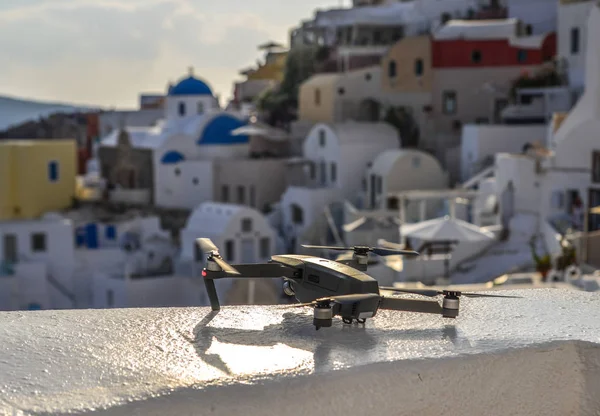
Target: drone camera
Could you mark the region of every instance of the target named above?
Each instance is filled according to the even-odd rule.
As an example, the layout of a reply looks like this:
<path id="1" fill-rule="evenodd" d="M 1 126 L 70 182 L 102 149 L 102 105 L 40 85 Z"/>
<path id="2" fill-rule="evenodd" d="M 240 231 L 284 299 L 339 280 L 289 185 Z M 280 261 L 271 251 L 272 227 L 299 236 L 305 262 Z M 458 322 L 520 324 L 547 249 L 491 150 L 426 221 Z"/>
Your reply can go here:
<path id="1" fill-rule="evenodd" d="M 288 280 L 286 280 L 283 284 L 283 290 L 286 295 L 291 297 L 295 295 L 295 291 L 292 284 L 293 283 Z"/>

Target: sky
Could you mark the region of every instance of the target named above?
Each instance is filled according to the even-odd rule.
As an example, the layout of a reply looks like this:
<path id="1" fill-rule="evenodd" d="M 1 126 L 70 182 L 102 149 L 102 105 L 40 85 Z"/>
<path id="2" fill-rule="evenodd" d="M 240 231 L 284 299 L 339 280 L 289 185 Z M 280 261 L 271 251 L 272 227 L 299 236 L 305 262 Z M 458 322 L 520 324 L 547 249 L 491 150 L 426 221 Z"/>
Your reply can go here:
<path id="1" fill-rule="evenodd" d="M 256 46 L 271 40 L 288 45 L 289 29 L 314 15 L 314 10 L 340 6 L 350 2 L 338 0 L 305 0 L 301 1 L 269 0 L 0 0 L 0 50 L 3 58 L 0 67 L 0 94 L 29 99 L 122 108 L 136 108 L 141 92 L 164 93 L 168 84 L 188 75 L 188 67 L 193 67 L 195 75 L 205 80 L 224 101 L 232 95 L 232 82 L 239 78 L 238 71 L 255 63 L 262 55 Z"/>

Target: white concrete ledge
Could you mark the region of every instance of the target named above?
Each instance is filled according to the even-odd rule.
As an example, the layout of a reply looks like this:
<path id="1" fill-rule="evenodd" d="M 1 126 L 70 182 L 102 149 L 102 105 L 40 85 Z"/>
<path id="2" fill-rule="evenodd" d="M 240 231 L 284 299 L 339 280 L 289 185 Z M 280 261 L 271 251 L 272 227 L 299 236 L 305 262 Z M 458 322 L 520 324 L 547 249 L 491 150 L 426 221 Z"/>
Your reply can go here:
<path id="1" fill-rule="evenodd" d="M 346 326 L 336 320 L 332 328 L 314 331 L 310 310 L 269 307 L 226 307 L 216 315 L 205 308 L 130 309 L 14 312 L 0 313 L 0 414 L 50 413 L 54 415 L 88 412 L 104 415 L 302 415 L 320 413 L 331 415 L 365 414 L 526 415 L 598 414 L 600 403 L 600 293 L 548 289 L 505 292 L 519 295 L 521 299 L 462 299 L 460 317 L 453 322 L 434 315 L 382 312 L 365 326 Z"/>

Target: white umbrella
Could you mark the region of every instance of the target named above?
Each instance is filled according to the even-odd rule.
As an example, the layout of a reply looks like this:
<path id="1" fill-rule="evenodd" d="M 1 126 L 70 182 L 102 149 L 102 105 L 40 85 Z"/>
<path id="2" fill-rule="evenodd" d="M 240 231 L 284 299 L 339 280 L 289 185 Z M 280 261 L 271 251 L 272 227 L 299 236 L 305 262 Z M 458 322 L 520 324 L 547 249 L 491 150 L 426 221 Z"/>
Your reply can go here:
<path id="1" fill-rule="evenodd" d="M 231 135 L 236 136 L 240 135 L 261 136 L 271 139 L 284 139 L 288 137 L 287 133 L 270 127 L 257 124 L 252 124 L 243 126 L 236 129 L 231 132 Z"/>
<path id="2" fill-rule="evenodd" d="M 413 224 L 406 224 L 401 226 L 401 235 L 431 242 L 440 241 L 475 242 L 482 242 L 496 239 L 494 234 L 488 231 L 467 222 L 461 220 L 448 217 L 443 217 Z"/>

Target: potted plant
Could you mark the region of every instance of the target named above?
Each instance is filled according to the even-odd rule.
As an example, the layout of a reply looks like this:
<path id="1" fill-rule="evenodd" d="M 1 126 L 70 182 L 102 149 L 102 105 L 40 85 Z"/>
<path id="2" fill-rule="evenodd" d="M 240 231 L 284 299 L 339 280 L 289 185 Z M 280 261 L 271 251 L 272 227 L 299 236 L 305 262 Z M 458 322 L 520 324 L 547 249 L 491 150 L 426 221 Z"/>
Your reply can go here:
<path id="1" fill-rule="evenodd" d="M 542 281 L 546 281 L 548 273 L 552 268 L 552 259 L 549 253 L 547 253 L 541 256 L 538 255 L 535 246 L 536 237 L 535 236 L 530 240 L 530 245 L 533 259 L 536 265 L 536 271 L 540 273 L 542 277 Z"/>

